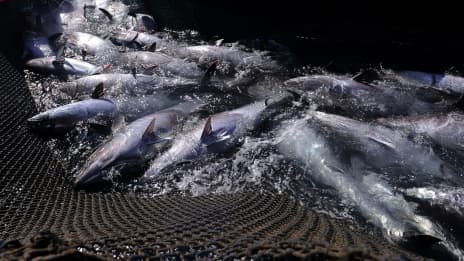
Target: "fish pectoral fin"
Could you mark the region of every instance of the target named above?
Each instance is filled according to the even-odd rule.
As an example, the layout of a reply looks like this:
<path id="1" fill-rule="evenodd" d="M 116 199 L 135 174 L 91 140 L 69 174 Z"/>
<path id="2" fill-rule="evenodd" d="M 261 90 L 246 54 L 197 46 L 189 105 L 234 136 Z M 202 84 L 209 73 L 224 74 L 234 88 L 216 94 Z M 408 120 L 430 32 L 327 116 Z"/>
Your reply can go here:
<path id="1" fill-rule="evenodd" d="M 369 136 L 368 139 L 377 143 L 389 149 L 394 149 L 394 145 L 391 143 L 385 140 L 381 139 L 377 137 L 375 137 Z"/>

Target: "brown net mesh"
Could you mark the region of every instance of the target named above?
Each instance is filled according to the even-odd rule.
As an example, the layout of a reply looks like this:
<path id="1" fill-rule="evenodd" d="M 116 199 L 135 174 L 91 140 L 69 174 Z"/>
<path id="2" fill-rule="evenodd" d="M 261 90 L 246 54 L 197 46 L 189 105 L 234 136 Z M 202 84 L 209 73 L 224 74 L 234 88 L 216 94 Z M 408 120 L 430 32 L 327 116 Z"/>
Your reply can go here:
<path id="1" fill-rule="evenodd" d="M 22 75 L 12 67 L 4 57 L 0 56 L 0 239 L 0 258 L 31 258 L 44 255 L 51 259 L 84 258 L 108 258 L 147 257 L 170 260 L 253 258 L 259 259 L 320 257 L 334 259 L 343 258 L 358 259 L 402 256 L 408 258 L 416 258 L 373 235 L 369 235 L 354 226 L 307 209 L 283 195 L 249 193 L 214 195 L 195 197 L 173 196 L 153 198 L 145 198 L 140 195 L 128 193 L 91 193 L 73 190 L 69 174 L 62 170 L 43 140 L 30 133 L 24 121 L 36 112 L 33 101 Z"/>

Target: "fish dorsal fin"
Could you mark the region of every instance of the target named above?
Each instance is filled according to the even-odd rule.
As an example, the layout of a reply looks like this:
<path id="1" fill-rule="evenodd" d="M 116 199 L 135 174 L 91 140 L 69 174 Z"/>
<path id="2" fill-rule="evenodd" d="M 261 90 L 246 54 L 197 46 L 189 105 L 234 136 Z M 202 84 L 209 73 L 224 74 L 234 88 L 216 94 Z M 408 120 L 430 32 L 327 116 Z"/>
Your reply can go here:
<path id="1" fill-rule="evenodd" d="M 154 139 L 155 136 L 156 138 L 155 131 L 155 127 L 156 117 L 153 117 L 153 118 L 147 127 L 142 136 L 142 140 L 146 142 Z"/>
<path id="2" fill-rule="evenodd" d="M 113 20 L 113 16 L 110 12 L 103 8 L 99 8 L 99 9 L 109 20 L 110 21 L 112 22 Z"/>
<path id="3" fill-rule="evenodd" d="M 219 39 L 215 41 L 215 46 L 221 46 L 224 41 L 224 39 Z"/>
<path id="4" fill-rule="evenodd" d="M 209 116 L 204 127 L 201 137 L 201 141 L 203 141 L 209 137 L 212 136 L 213 132 L 212 127 L 212 118 L 210 117 Z"/>
<path id="5" fill-rule="evenodd" d="M 154 43 L 149 46 L 148 51 L 153 52 L 157 51 L 156 50 L 157 45 L 155 41 Z"/>
<path id="6" fill-rule="evenodd" d="M 216 70 L 217 68 L 217 62 L 213 62 L 215 63 L 211 64 L 207 70 L 202 78 L 200 83 L 201 85 L 205 85 L 210 81 L 212 76 Z"/>
<path id="7" fill-rule="evenodd" d="M 91 98 L 96 99 L 97 99 L 101 98 L 104 94 L 104 86 L 103 82 L 102 82 L 98 84 L 95 88 L 91 96 Z"/>

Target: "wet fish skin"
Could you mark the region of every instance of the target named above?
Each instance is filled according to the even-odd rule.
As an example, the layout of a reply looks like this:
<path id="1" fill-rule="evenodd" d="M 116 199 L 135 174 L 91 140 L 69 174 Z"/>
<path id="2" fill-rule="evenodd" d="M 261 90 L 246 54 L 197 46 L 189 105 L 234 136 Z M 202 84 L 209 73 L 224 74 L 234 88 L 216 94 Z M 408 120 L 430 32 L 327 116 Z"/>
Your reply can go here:
<path id="1" fill-rule="evenodd" d="M 219 153 L 228 149 L 232 146 L 249 131 L 257 126 L 266 117 L 273 111 L 283 106 L 294 98 L 288 94 L 284 94 L 273 99 L 259 101 L 239 108 L 237 109 L 216 114 L 210 117 L 209 120 L 204 120 L 188 132 L 175 138 L 173 145 L 165 152 L 155 159 L 148 170 L 144 174 L 143 179 L 148 180 L 154 177 L 164 168 L 172 164 L 188 160 L 192 160 L 203 154 L 212 153 Z M 204 135 L 206 128 L 207 130 L 209 125 L 208 135 Z"/>
<path id="2" fill-rule="evenodd" d="M 76 177 L 75 182 L 75 186 L 85 186 L 100 181 L 104 176 L 102 170 L 124 161 L 139 159 L 150 153 L 153 149 L 153 145 L 165 141 L 169 139 L 172 134 L 174 127 L 178 125 L 180 121 L 193 111 L 202 105 L 196 102 L 185 102 L 180 104 L 158 112 L 150 114 L 134 121 L 121 131 L 117 133 L 108 141 L 99 147 L 90 157 L 85 166 Z M 150 130 L 154 135 L 147 139 L 144 136 L 151 123 L 154 119 L 154 129 Z"/>
<path id="3" fill-rule="evenodd" d="M 231 65 L 236 70 L 241 70 L 247 68 L 259 69 L 265 71 L 276 71 L 280 69 L 276 62 L 261 54 L 245 52 L 236 48 L 230 47 L 207 45 L 199 45 L 197 46 L 190 46 L 178 48 L 172 51 L 171 52 L 173 56 L 194 61 L 203 67 L 208 66 L 212 63 L 215 62 Z"/>
<path id="4" fill-rule="evenodd" d="M 323 108 L 321 109 L 330 111 L 335 109 L 337 113 L 363 119 L 369 119 L 381 117 L 388 117 L 396 115 L 412 115 L 448 111 L 455 106 L 456 101 L 439 102 L 435 103 L 425 101 L 417 98 L 415 93 L 405 90 L 400 90 L 386 86 L 373 86 L 360 83 L 348 77 L 325 75 L 313 75 L 309 76 L 303 76 L 288 80 L 283 84 L 288 88 L 300 93 L 311 104 L 315 103 Z"/>
<path id="5" fill-rule="evenodd" d="M 113 34 L 110 39 L 114 44 L 126 46 L 132 48 L 138 48 L 149 47 L 156 43 L 158 49 L 166 44 L 166 40 L 162 39 L 155 34 L 150 34 L 141 32 L 131 31 L 124 31 L 118 32 Z"/>
<path id="6" fill-rule="evenodd" d="M 157 52 L 137 51 L 123 54 L 121 61 L 123 64 L 130 65 L 135 65 L 156 66 L 156 69 L 163 71 L 163 72 L 173 74 L 187 78 L 201 78 L 204 74 L 202 71 L 195 63 L 187 62 L 181 59 L 175 58 L 165 54 Z"/>
<path id="7" fill-rule="evenodd" d="M 83 95 L 91 94 L 94 87 L 100 83 L 104 84 L 106 93 L 110 95 L 116 95 L 124 93 L 127 94 L 144 94 L 158 90 L 167 90 L 176 89 L 177 87 L 194 86 L 199 84 L 195 81 L 178 77 L 174 78 L 170 77 L 164 77 L 153 75 L 149 75 L 139 74 L 135 75 L 129 74 L 123 74 L 114 73 L 110 74 L 99 74 L 82 77 L 71 82 L 66 82 L 58 89 L 72 97 L 77 97 Z"/>
<path id="8" fill-rule="evenodd" d="M 56 56 L 51 56 L 49 57 L 45 57 L 32 59 L 26 62 L 26 67 L 30 69 L 39 73 L 47 74 L 64 75 L 91 75 L 103 71 L 103 67 L 96 66 L 86 62 L 79 60 L 71 58 L 65 58 L 62 65 L 56 63 Z"/>
<path id="9" fill-rule="evenodd" d="M 430 88 L 439 90 L 449 94 L 454 94 L 459 96 L 464 94 L 464 78 L 448 74 L 441 74 L 431 73 L 416 71 L 410 71 L 406 70 L 394 73 L 394 76 L 398 78 L 402 83 L 413 85 L 418 85 L 425 88 Z"/>
<path id="10" fill-rule="evenodd" d="M 308 113 L 314 123 L 327 129 L 332 133 L 336 134 L 337 140 L 346 144 L 349 148 L 361 153 L 366 162 L 372 166 L 380 169 L 385 168 L 399 164 L 413 173 L 418 181 L 422 179 L 438 178 L 444 180 L 452 180 L 457 177 L 456 173 L 451 169 L 434 153 L 432 149 L 421 144 L 417 144 L 409 139 L 407 134 L 402 131 L 389 128 L 379 124 L 367 123 L 337 115 L 325 113 L 317 111 L 312 111 Z"/>
<path id="11" fill-rule="evenodd" d="M 68 46 L 75 50 L 79 50 L 79 53 L 85 52 L 87 54 L 95 56 L 108 55 L 115 51 L 114 47 L 111 42 L 103 39 L 99 37 L 88 33 L 78 32 L 66 33 L 65 35 L 67 46 Z"/>
<path id="12" fill-rule="evenodd" d="M 89 99 L 65 105 L 40 113 L 28 119 L 27 121 L 30 127 L 39 131 L 57 131 L 66 130 L 73 127 L 76 123 L 99 116 L 109 118 L 113 118 L 117 112 L 117 107 L 112 101 L 104 99 Z"/>
<path id="13" fill-rule="evenodd" d="M 401 195 L 395 193 L 393 188 L 380 179 L 377 174 L 366 170 L 363 166 L 357 166 L 355 171 L 341 163 L 332 151 L 326 138 L 308 123 L 309 117 L 283 124 L 277 139 L 277 146 L 280 152 L 287 157 L 294 160 L 305 169 L 305 173 L 313 178 L 317 182 L 333 188 L 341 196 L 355 204 L 365 218 L 381 229 L 387 237 L 399 242 L 407 240 L 408 234 L 427 236 L 438 241 L 443 238 L 443 234 L 438 227 L 425 217 L 417 215 L 413 205 L 409 204 Z"/>
<path id="14" fill-rule="evenodd" d="M 464 115 L 458 112 L 452 112 L 448 113 L 433 114 L 410 116 L 406 117 L 382 118 L 377 121 L 387 126 L 406 129 L 406 130 L 415 134 L 425 134 L 438 144 L 444 147 L 455 151 L 464 156 Z"/>

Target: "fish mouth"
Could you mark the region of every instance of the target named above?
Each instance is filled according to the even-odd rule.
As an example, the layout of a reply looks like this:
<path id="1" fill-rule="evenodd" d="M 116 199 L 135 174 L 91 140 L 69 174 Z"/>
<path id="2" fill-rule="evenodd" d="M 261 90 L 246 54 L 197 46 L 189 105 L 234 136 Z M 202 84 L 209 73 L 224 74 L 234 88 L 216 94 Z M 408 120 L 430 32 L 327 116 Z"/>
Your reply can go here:
<path id="1" fill-rule="evenodd" d="M 77 176 L 76 177 L 74 183 L 74 187 L 77 188 L 81 188 L 96 184 L 97 183 L 101 181 L 101 175 L 97 175 L 99 174 L 95 172 L 82 172 Z"/>
<path id="2" fill-rule="evenodd" d="M 38 68 L 40 66 L 40 62 L 35 59 L 34 59 L 27 61 L 25 64 L 26 67 L 29 68 Z"/>

